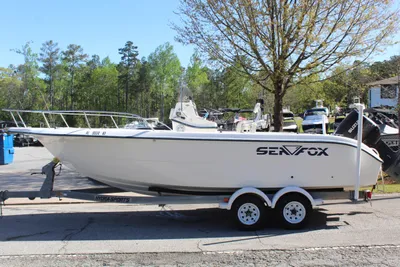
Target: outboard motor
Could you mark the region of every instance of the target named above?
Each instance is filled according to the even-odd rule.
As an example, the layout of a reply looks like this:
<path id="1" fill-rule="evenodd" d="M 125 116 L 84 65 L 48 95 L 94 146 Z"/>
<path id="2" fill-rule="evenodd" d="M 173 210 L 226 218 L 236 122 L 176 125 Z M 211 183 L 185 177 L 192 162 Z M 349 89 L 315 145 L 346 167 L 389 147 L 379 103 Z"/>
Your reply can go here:
<path id="1" fill-rule="evenodd" d="M 385 141 L 381 139 L 376 145 L 374 148 L 379 152 L 380 156 L 384 162 L 383 162 L 382 166 L 382 170 L 388 174 L 391 178 L 398 180 L 400 180 L 400 153 L 398 149 L 394 149 L 394 147 L 389 146 Z"/>
<path id="2" fill-rule="evenodd" d="M 357 139 L 358 129 L 358 110 L 353 110 L 339 125 L 333 134 L 354 139 Z M 371 147 L 373 147 L 379 142 L 380 138 L 380 130 L 377 124 L 370 119 L 364 115 L 363 118 L 363 126 L 362 139 L 363 143 Z"/>
<path id="3" fill-rule="evenodd" d="M 381 158 L 384 162 L 382 165 L 382 170 L 392 177 L 394 179 L 400 180 L 400 151 L 386 142 L 385 137 L 381 137 L 379 126 L 369 118 L 363 115 L 363 127 L 362 138 L 363 143 L 370 147 L 374 148 L 378 151 Z M 358 127 L 358 110 L 353 110 L 339 125 L 334 134 L 335 135 L 343 136 L 348 138 L 357 139 Z"/>

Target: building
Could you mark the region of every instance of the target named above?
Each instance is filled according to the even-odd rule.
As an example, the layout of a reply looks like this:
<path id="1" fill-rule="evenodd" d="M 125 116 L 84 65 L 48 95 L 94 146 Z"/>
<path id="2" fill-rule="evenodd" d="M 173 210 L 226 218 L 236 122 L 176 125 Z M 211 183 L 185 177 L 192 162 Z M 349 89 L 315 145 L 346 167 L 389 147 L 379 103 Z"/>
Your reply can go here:
<path id="1" fill-rule="evenodd" d="M 370 86 L 369 93 L 369 107 L 385 106 L 396 107 L 398 102 L 399 87 L 400 81 L 400 76 L 390 78 L 366 84 Z"/>

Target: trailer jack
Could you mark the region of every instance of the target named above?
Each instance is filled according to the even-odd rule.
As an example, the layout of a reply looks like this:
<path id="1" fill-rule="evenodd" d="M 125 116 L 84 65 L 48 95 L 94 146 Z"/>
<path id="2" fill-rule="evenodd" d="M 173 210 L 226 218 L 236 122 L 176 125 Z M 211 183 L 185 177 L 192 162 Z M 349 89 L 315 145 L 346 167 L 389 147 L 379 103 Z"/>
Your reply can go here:
<path id="1" fill-rule="evenodd" d="M 54 183 L 55 173 L 55 168 L 60 165 L 60 161 L 54 160 L 43 166 L 40 174 L 47 175 L 41 187 L 40 191 L 29 191 L 9 192 L 8 190 L 0 191 L 0 202 L 3 206 L 6 200 L 11 197 L 17 198 L 18 197 L 27 197 L 32 200 L 37 197 L 44 198 L 51 198 L 52 196 Z"/>

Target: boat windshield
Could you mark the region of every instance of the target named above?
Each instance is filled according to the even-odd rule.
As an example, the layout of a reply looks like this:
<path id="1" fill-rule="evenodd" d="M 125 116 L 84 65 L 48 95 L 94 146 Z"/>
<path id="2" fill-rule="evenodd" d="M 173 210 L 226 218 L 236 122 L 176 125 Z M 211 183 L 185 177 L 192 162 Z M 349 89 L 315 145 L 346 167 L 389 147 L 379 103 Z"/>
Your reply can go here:
<path id="1" fill-rule="evenodd" d="M 283 115 L 284 120 L 294 119 L 294 114 L 292 113 L 284 112 Z"/>
<path id="2" fill-rule="evenodd" d="M 177 102 L 187 103 L 190 101 L 192 101 L 192 106 L 194 110 L 194 114 L 197 116 L 199 116 L 199 115 L 196 104 L 195 105 L 193 94 L 189 88 L 184 84 L 182 85 L 181 86 L 180 91 L 178 97 Z M 205 114 L 205 116 L 208 116 L 208 114 Z"/>
<path id="3" fill-rule="evenodd" d="M 322 108 L 314 108 L 316 109 L 311 109 L 306 111 L 305 116 L 316 115 L 327 115 L 327 113 L 326 109 Z"/>
<path id="4" fill-rule="evenodd" d="M 189 102 L 191 99 L 193 102 L 193 94 L 190 89 L 186 86 L 183 85 L 180 89 L 180 92 L 179 92 L 177 101 L 180 102 Z"/>
<path id="5" fill-rule="evenodd" d="M 128 129 L 144 129 L 171 130 L 167 125 L 161 122 L 160 122 L 158 118 L 144 118 L 140 120 L 134 120 L 127 124 L 123 126 L 123 128 Z"/>

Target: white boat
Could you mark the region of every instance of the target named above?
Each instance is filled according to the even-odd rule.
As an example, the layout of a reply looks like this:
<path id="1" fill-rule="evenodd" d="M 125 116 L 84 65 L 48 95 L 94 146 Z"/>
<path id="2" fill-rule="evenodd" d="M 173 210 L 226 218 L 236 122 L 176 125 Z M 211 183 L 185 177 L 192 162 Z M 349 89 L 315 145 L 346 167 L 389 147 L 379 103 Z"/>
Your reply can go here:
<path id="1" fill-rule="evenodd" d="M 287 186 L 296 186 L 309 190 L 340 189 L 353 188 L 357 166 L 356 161 L 357 141 L 349 138 L 330 135 L 319 135 L 280 133 L 200 132 L 185 132 L 154 130 L 111 128 L 78 128 L 64 127 L 58 128 L 50 127 L 46 119 L 47 128 L 18 127 L 9 129 L 9 132 L 33 135 L 56 157 L 62 161 L 72 164 L 79 173 L 104 183 L 127 191 L 144 192 L 174 192 L 199 194 L 210 193 L 233 192 L 239 188 L 250 186 L 264 190 L 278 190 Z M 375 184 L 381 167 L 382 160 L 374 150 L 363 144 L 361 156 L 362 162 L 360 186 L 370 186 Z M 67 112 L 52 112 L 63 117 Z M 88 112 L 80 112 L 87 120 Z M 24 111 L 6 110 L 19 114 Z M 45 115 L 49 111 L 36 111 Z M 106 113 L 114 122 L 113 115 Z"/>

